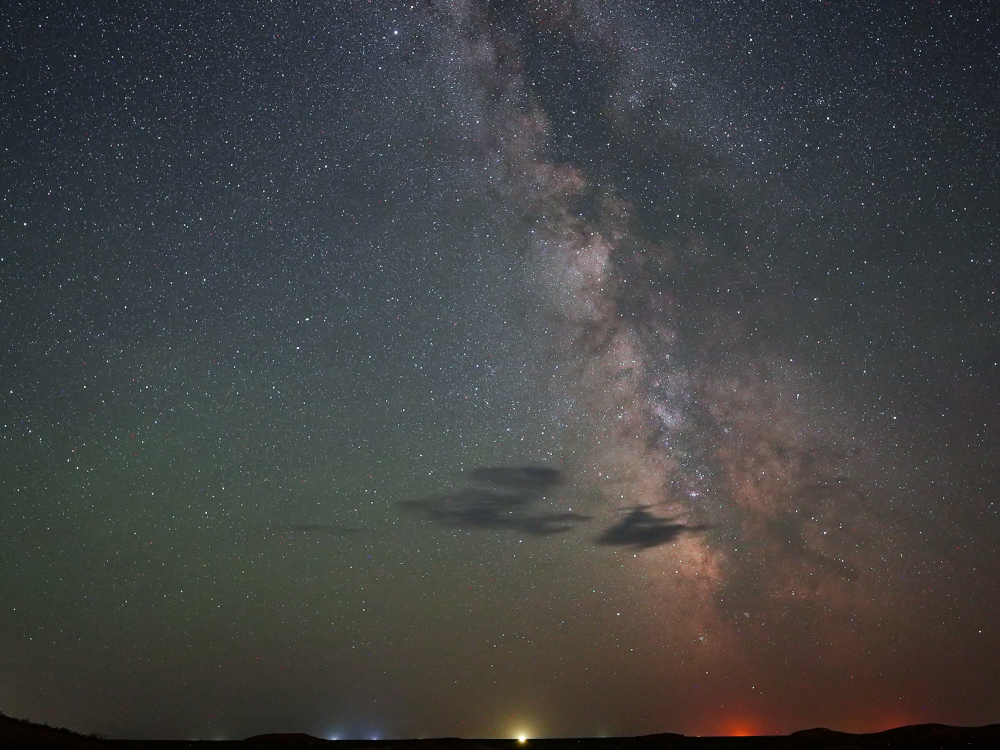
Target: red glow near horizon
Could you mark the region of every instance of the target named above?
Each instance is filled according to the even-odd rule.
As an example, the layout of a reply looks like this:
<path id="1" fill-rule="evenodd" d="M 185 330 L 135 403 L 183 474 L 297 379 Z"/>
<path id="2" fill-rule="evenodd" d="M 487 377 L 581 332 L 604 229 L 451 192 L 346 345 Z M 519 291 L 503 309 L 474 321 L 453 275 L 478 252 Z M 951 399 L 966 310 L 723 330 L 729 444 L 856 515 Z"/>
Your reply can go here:
<path id="1" fill-rule="evenodd" d="M 755 729 L 755 723 L 748 719 L 744 718 L 739 718 L 722 722 L 720 735 L 737 737 L 754 736 L 760 733 Z"/>
<path id="2" fill-rule="evenodd" d="M 921 723 L 919 718 L 898 715 L 893 718 L 871 719 L 857 723 L 850 722 L 846 723 L 834 721 L 827 723 L 821 721 L 798 726 L 792 721 L 790 729 L 788 723 L 780 724 L 782 728 L 778 729 L 766 720 L 744 716 L 720 719 L 707 731 L 703 730 L 697 736 L 722 736 L 737 737 L 762 736 L 777 733 L 785 734 L 794 731 L 808 729 L 820 726 L 836 731 L 865 734 L 880 732 Z"/>

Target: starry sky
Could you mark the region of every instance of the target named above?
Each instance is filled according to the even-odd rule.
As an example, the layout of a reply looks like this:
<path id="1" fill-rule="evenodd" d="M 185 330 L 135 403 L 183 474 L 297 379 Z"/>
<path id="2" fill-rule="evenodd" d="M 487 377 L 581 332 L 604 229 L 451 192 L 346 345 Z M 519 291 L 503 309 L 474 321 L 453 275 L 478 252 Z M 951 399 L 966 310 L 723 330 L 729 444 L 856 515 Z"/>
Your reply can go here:
<path id="1" fill-rule="evenodd" d="M 975 725 L 1000 721 L 1000 333 L 999 295 L 1000 24 L 990 2 L 492 1 L 16 2 L 0 12 L 0 321 L 0 712 L 115 737 L 234 739 L 262 732 L 301 731 L 324 737 L 472 737 L 783 733 L 814 726 L 868 732 L 920 721 Z"/>

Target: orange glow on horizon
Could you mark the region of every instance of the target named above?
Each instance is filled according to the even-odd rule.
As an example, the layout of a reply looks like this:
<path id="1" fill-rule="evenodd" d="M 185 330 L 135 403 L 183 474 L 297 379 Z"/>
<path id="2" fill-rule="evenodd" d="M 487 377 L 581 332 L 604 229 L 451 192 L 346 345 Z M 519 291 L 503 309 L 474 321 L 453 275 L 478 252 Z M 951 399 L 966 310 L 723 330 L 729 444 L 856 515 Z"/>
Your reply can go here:
<path id="1" fill-rule="evenodd" d="M 766 720 L 744 717 L 725 718 L 714 721 L 714 727 L 707 732 L 702 729 L 697 736 L 720 736 L 735 737 L 766 736 L 777 731 L 783 734 L 820 727 L 836 731 L 860 734 L 870 734 L 926 722 L 925 718 L 897 714 L 893 717 L 888 715 L 884 718 L 869 718 L 861 721 L 847 722 L 832 720 L 825 722 L 821 720 L 810 723 L 788 722 L 781 724 L 782 729 L 777 730 Z"/>
<path id="2" fill-rule="evenodd" d="M 722 723 L 721 732 L 721 736 L 743 737 L 750 736 L 754 736 L 758 734 L 753 722 L 749 720 L 741 718 L 727 721 Z"/>

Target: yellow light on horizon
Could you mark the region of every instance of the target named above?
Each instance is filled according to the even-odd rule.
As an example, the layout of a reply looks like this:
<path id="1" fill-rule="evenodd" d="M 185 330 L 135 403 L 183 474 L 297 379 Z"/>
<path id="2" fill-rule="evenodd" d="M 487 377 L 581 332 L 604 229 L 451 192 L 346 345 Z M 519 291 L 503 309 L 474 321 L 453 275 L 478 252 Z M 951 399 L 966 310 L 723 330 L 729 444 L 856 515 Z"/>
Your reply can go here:
<path id="1" fill-rule="evenodd" d="M 518 742 L 522 744 L 526 743 L 527 739 L 527 737 L 523 734 L 518 736 Z"/>

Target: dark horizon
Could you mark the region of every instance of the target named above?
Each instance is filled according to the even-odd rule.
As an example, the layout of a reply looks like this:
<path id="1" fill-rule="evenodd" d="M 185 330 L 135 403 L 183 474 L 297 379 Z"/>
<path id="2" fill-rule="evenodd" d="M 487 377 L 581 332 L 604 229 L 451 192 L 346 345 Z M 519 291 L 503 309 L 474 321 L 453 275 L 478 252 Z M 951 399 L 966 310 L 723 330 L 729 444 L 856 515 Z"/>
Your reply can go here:
<path id="1" fill-rule="evenodd" d="M 121 747 L 189 747 L 196 742 L 218 747 L 244 743 L 293 746 L 301 746 L 332 743 L 341 747 L 359 748 L 398 747 L 400 743 L 416 748 L 445 747 L 453 748 L 462 747 L 522 748 L 540 744 L 551 750 L 579 748 L 584 744 L 591 750 L 602 750 L 608 742 L 620 749 L 624 741 L 642 748 L 670 746 L 707 750 L 722 746 L 730 748 L 740 747 L 744 749 L 842 747 L 842 742 L 850 742 L 852 748 L 875 747 L 885 750 L 897 747 L 913 748 L 933 745 L 937 748 L 991 746 L 1000 736 L 1000 724 L 970 727 L 935 724 L 900 726 L 872 733 L 856 734 L 820 727 L 801 730 L 785 735 L 724 735 L 690 736 L 667 732 L 632 737 L 486 738 L 441 737 L 368 739 L 356 738 L 323 738 L 299 732 L 283 733 L 266 733 L 242 738 L 167 740 L 110 738 L 94 734 L 84 735 L 65 728 L 32 723 L 25 719 L 15 719 L 0 713 L 0 740 L 17 746 L 106 747 L 108 743 Z"/>
<path id="2" fill-rule="evenodd" d="M 44 1 L 5 9 L 0 230 L 0 711 L 83 731 L 124 737 L 243 736 L 286 730 L 325 736 L 579 736 L 783 734 L 820 725 L 855 732 L 922 723 L 979 726 L 1000 722 L 1000 253 L 1000 32 L 994 8 L 982 3 L 786 3 L 437 0 L 410 2 L 112 4 Z"/>

